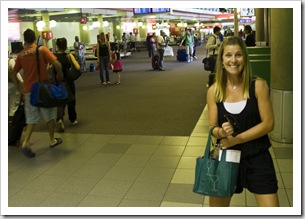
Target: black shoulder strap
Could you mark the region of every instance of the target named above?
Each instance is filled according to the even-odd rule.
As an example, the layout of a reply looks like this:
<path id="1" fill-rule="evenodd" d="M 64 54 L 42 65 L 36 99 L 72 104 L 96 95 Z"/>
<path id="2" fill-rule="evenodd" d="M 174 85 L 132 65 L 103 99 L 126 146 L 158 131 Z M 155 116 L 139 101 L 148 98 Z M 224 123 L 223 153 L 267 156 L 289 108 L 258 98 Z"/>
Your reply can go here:
<path id="1" fill-rule="evenodd" d="M 215 43 L 216 45 L 216 38 L 213 33 L 212 35 L 215 40 L 214 43 L 215 41 L 214 45 Z M 215 47 L 213 50 L 213 56 L 215 53 Z"/>
<path id="2" fill-rule="evenodd" d="M 215 34 L 212 35 L 215 40 L 214 43 L 215 41 L 214 45 L 215 43 L 216 45 L 216 37 L 213 35 Z"/>
<path id="3" fill-rule="evenodd" d="M 36 56 L 37 68 L 39 80 L 40 82 L 40 64 L 39 53 L 39 49 L 40 45 L 37 45 L 36 50 Z"/>

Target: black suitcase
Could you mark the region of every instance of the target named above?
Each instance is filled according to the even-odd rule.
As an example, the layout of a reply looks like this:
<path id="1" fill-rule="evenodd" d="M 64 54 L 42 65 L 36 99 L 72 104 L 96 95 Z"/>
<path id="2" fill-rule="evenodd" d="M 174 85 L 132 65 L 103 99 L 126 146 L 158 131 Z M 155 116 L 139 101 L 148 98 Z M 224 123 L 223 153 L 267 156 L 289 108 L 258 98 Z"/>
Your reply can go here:
<path id="1" fill-rule="evenodd" d="M 154 70 L 158 70 L 160 68 L 159 63 L 159 57 L 160 59 L 159 55 L 154 55 L 152 58 L 152 67 Z"/>
<path id="2" fill-rule="evenodd" d="M 24 104 L 20 104 L 18 107 L 18 108 L 12 117 L 9 117 L 8 132 L 8 145 L 15 146 L 19 142 L 22 135 L 23 129 L 26 124 L 24 108 Z"/>
<path id="3" fill-rule="evenodd" d="M 186 49 L 178 49 L 177 54 L 177 61 L 188 61 L 188 55 L 186 53 Z"/>

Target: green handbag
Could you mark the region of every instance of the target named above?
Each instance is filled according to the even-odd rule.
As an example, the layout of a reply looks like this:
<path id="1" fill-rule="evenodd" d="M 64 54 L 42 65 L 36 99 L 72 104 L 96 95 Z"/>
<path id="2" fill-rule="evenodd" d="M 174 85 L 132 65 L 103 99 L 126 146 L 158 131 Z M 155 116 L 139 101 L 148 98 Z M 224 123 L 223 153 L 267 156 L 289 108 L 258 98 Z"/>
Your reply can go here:
<path id="1" fill-rule="evenodd" d="M 212 131 L 215 127 L 215 126 L 210 129 L 205 151 L 204 157 L 198 157 L 196 161 L 195 180 L 193 188 L 193 192 L 196 193 L 208 196 L 221 197 L 231 197 L 234 193 L 237 185 L 237 181 L 239 169 L 239 163 L 227 162 L 226 159 L 227 150 L 222 150 L 221 160 L 215 160 L 211 159 L 210 154 L 211 136 Z"/>

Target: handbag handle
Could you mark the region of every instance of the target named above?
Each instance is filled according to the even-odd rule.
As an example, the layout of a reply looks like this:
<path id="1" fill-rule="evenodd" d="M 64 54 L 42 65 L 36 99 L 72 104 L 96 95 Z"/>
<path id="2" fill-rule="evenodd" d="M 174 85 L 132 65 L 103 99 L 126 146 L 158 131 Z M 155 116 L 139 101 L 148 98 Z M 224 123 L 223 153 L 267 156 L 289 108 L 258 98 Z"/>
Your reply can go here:
<path id="1" fill-rule="evenodd" d="M 213 129 L 217 127 L 216 126 L 212 126 L 209 131 L 208 139 L 207 142 L 205 151 L 204 156 L 208 158 L 209 156 L 210 158 L 210 150 L 211 138 Z"/>

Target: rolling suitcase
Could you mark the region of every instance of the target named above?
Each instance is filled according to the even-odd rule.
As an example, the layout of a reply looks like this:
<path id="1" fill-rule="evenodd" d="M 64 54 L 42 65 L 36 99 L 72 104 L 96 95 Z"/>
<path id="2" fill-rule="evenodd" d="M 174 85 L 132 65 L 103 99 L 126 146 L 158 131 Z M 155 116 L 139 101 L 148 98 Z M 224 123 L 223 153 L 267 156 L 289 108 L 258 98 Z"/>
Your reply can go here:
<path id="1" fill-rule="evenodd" d="M 154 55 L 152 58 L 152 67 L 154 70 L 158 70 L 160 68 L 159 63 L 159 55 Z"/>
<path id="2" fill-rule="evenodd" d="M 22 102 L 18 107 L 18 108 L 12 117 L 9 117 L 8 132 L 8 145 L 10 145 L 17 146 L 15 145 L 19 142 L 22 135 L 23 129 L 25 127 L 26 123 L 25 118 L 24 105 Z"/>
<path id="3" fill-rule="evenodd" d="M 186 53 L 186 49 L 178 49 L 177 54 L 177 61 L 187 61 L 188 59 L 188 55 Z"/>

